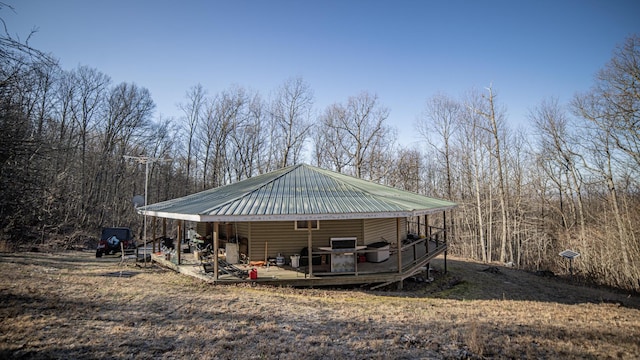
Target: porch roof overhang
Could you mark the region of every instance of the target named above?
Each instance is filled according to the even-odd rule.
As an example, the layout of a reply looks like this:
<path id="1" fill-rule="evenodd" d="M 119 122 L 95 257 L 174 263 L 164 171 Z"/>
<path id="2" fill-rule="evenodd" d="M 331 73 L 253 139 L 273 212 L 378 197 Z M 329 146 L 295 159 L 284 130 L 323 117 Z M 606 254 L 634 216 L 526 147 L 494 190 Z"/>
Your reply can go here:
<path id="1" fill-rule="evenodd" d="M 454 209 L 458 204 L 449 201 L 427 197 L 422 195 L 382 185 L 304 164 L 299 164 L 254 177 L 232 184 L 207 190 L 186 196 L 138 208 L 138 213 L 150 216 L 200 222 L 217 222 L 327 220 L 359 219 L 370 218 L 393 218 L 418 216 Z"/>

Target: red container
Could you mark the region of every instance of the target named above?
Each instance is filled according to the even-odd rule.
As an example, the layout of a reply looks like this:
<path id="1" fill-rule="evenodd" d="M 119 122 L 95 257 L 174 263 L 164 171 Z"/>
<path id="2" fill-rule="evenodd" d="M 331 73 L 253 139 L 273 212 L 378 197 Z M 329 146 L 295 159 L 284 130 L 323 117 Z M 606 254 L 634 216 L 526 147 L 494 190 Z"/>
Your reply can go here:
<path id="1" fill-rule="evenodd" d="M 249 275 L 251 280 L 256 280 L 258 278 L 258 274 L 257 269 L 253 268 L 250 272 Z"/>

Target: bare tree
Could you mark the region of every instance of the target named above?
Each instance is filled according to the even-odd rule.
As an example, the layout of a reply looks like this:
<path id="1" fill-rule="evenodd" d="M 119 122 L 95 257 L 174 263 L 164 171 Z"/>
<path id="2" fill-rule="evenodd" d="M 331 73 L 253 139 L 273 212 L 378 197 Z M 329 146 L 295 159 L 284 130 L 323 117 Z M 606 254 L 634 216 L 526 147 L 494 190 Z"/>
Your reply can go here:
<path id="1" fill-rule="evenodd" d="M 608 64 L 597 74 L 596 83 L 592 92 L 594 96 L 588 99 L 584 99 L 579 96 L 574 100 L 573 104 L 578 114 L 593 122 L 601 128 L 607 127 L 611 129 L 610 135 L 613 142 L 612 145 L 621 150 L 627 155 L 635 168 L 640 169 L 640 108 L 640 34 L 628 37 L 625 42 L 617 48 Z M 597 102 L 589 109 L 586 105 L 584 100 Z"/>
<path id="2" fill-rule="evenodd" d="M 191 182 L 193 162 L 193 157 L 196 145 L 195 142 L 197 138 L 195 135 L 199 125 L 203 117 L 205 103 L 206 91 L 201 84 L 197 84 L 188 90 L 185 96 L 187 101 L 178 105 L 184 114 L 184 119 L 187 143 L 186 146 L 186 157 L 185 161 L 186 165 L 186 173 L 187 183 L 184 190 L 186 194 L 191 192 Z"/>
<path id="3" fill-rule="evenodd" d="M 52 115 L 51 108 L 55 102 L 54 90 L 55 75 L 59 70 L 55 59 L 11 37 L 5 26 L 0 36 L 0 133 L 0 211 L 0 227 L 4 237 L 8 237 L 12 240 L 25 241 L 25 230 L 32 224 L 43 224 L 40 220 L 46 217 L 46 224 L 51 221 L 49 215 L 43 212 L 43 204 L 47 195 L 47 183 L 52 171 L 51 162 L 55 146 L 46 139 L 45 121 Z M 10 6 L 0 3 L 0 9 Z M 0 23 L 5 24 L 0 17 Z"/>
<path id="4" fill-rule="evenodd" d="M 272 148 L 272 153 L 274 156 L 278 167 L 283 167 L 297 163 L 299 160 L 313 125 L 311 118 L 311 112 L 313 104 L 313 92 L 309 85 L 301 78 L 293 78 L 287 80 L 278 90 L 271 106 L 272 134 L 271 138 Z"/>
<path id="5" fill-rule="evenodd" d="M 227 148 L 230 136 L 240 120 L 240 114 L 247 101 L 246 91 L 240 87 L 232 87 L 230 90 L 219 93 L 206 104 L 205 114 L 201 134 L 204 148 L 203 167 L 203 184 L 204 188 L 221 186 L 225 184 L 226 177 L 229 173 L 229 163 L 227 157 Z"/>
<path id="6" fill-rule="evenodd" d="M 486 262 L 491 262 L 493 249 L 491 230 L 492 225 L 490 219 L 491 194 L 490 190 L 491 178 L 489 159 L 485 150 L 490 144 L 489 134 L 482 129 L 483 117 L 468 107 L 462 111 L 463 121 L 459 129 L 459 136 L 456 140 L 461 154 L 467 154 L 461 157 L 461 178 L 465 180 L 463 194 L 470 194 L 469 201 L 473 203 L 475 211 L 471 217 L 476 219 L 475 223 L 468 223 L 467 226 L 479 241 L 480 258 Z M 463 202 L 468 200 L 462 195 Z"/>
<path id="7" fill-rule="evenodd" d="M 82 66 L 72 71 L 71 76 L 71 81 L 75 82 L 76 90 L 76 94 L 72 108 L 74 122 L 79 129 L 80 152 L 79 156 L 80 190 L 81 205 L 77 213 L 78 218 L 81 224 L 85 224 L 89 213 L 87 210 L 88 189 L 94 178 L 89 175 L 88 165 L 88 149 L 89 143 L 97 131 L 96 127 L 99 121 L 99 117 L 106 111 L 107 100 L 107 93 L 112 80 L 109 77 L 96 69 Z"/>
<path id="8" fill-rule="evenodd" d="M 345 133 L 338 124 L 348 122 L 346 109 L 341 104 L 333 104 L 326 108 L 323 115 L 318 119 L 319 126 L 315 127 L 314 155 L 315 161 L 317 166 L 331 169 L 337 172 L 343 172 L 347 167 L 353 163 L 353 158 L 351 158 L 344 145 L 347 141 Z"/>
<path id="9" fill-rule="evenodd" d="M 615 51 L 612 59 L 597 76 L 595 86 L 588 93 L 576 95 L 571 104 L 574 114 L 585 121 L 581 144 L 583 152 L 587 158 L 583 163 L 584 167 L 594 174 L 605 185 L 608 195 L 608 203 L 615 226 L 616 242 L 611 242 L 609 246 L 616 244 L 619 250 L 610 256 L 619 258 L 620 262 L 611 266 L 620 270 L 609 274 L 612 280 L 618 286 L 635 289 L 640 288 L 640 284 L 637 280 L 640 276 L 637 264 L 640 260 L 640 250 L 638 246 L 636 222 L 630 220 L 633 216 L 626 209 L 630 209 L 625 190 L 630 182 L 635 184 L 636 189 L 639 172 L 640 158 L 640 133 L 638 124 L 640 120 L 640 37 L 634 35 L 627 39 L 625 43 Z"/>
<path id="10" fill-rule="evenodd" d="M 558 212 L 562 219 L 562 225 L 566 230 L 569 226 L 564 209 L 564 203 L 569 203 L 575 218 L 580 227 L 580 240 L 584 240 L 586 236 L 586 230 L 585 207 L 583 199 L 583 181 L 579 165 L 582 161 L 576 147 L 575 134 L 570 132 L 568 120 L 559 105 L 557 99 L 543 101 L 529 116 L 534 122 L 539 135 L 540 158 L 546 159 L 541 163 L 548 177 L 557 184 L 559 205 Z M 575 200 L 577 204 L 573 205 Z M 566 183 L 566 190 L 564 184 Z"/>
<path id="11" fill-rule="evenodd" d="M 350 97 L 345 105 L 335 104 L 329 107 L 320 119 L 320 126 L 316 137 L 325 148 L 316 147 L 316 155 L 322 152 L 326 153 L 324 161 L 331 164 L 336 170 L 350 168 L 354 176 L 374 180 L 379 180 L 385 178 L 387 173 L 390 150 L 395 141 L 395 131 L 385 124 L 389 114 L 389 110 L 380 105 L 377 96 L 364 92 L 357 96 Z"/>
<path id="12" fill-rule="evenodd" d="M 417 193 L 421 191 L 421 174 L 424 170 L 423 163 L 423 156 L 418 149 L 400 149 L 393 162 L 393 166 L 389 178 L 388 185 Z"/>
<path id="13" fill-rule="evenodd" d="M 485 121 L 480 126 L 492 136 L 491 153 L 497 164 L 496 172 L 498 177 L 498 189 L 500 205 L 501 221 L 500 261 L 505 262 L 507 258 L 507 247 L 511 250 L 509 239 L 508 223 L 507 186 L 505 176 L 506 165 L 504 164 L 504 160 L 503 138 L 505 134 L 504 115 L 503 111 L 499 110 L 495 101 L 496 95 L 491 87 L 487 88 L 488 95 L 476 96 L 468 105 L 472 110 L 482 117 Z"/>
<path id="14" fill-rule="evenodd" d="M 441 153 L 445 163 L 446 185 L 446 193 L 449 199 L 453 197 L 452 188 L 452 147 L 451 143 L 459 127 L 463 107 L 460 103 L 443 94 L 439 94 L 427 100 L 424 112 L 415 125 L 418 132 L 435 150 Z"/>
<path id="15" fill-rule="evenodd" d="M 229 147 L 231 166 L 234 175 L 231 180 L 236 181 L 242 180 L 253 176 L 261 171 L 261 162 L 268 157 L 265 151 L 267 142 L 264 125 L 266 116 L 265 105 L 258 93 L 249 96 L 246 103 L 230 135 L 233 146 Z"/>
<path id="16" fill-rule="evenodd" d="M 98 157 L 98 162 L 95 168 L 95 177 L 89 192 L 89 197 L 94 205 L 99 208 L 97 223 L 103 223 L 107 217 L 120 215 L 124 210 L 120 196 L 119 190 L 124 180 L 123 156 L 128 154 L 130 146 L 143 141 L 155 105 L 148 90 L 129 83 L 120 83 L 111 89 L 108 98 L 103 119 L 99 124 Z"/>

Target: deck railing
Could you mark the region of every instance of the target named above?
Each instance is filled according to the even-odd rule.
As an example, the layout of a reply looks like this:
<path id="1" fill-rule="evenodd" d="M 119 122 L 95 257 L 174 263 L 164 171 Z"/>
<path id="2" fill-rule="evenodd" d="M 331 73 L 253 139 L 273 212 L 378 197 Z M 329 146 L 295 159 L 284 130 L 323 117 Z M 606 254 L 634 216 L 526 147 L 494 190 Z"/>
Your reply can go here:
<path id="1" fill-rule="evenodd" d="M 405 261 L 403 256 L 402 268 L 402 272 L 406 272 L 419 266 L 424 266 L 427 260 L 440 253 L 446 249 L 446 244 L 445 229 L 437 227 L 429 226 L 427 236 L 412 240 L 404 240 L 402 244 L 401 250 L 403 253 L 407 252 L 411 255 L 408 261 Z M 423 252 L 419 247 L 425 247 Z"/>
<path id="2" fill-rule="evenodd" d="M 446 250 L 447 245 L 446 242 L 445 229 L 433 226 L 429 226 L 427 235 L 416 239 L 406 239 L 401 242 L 400 252 L 402 252 L 400 270 L 398 267 L 394 270 L 387 267 L 382 267 L 378 270 L 366 270 L 359 269 L 359 256 L 364 256 L 368 253 L 378 252 L 380 249 L 364 249 L 355 251 L 347 249 L 335 251 L 313 251 L 313 256 L 324 256 L 327 264 L 331 261 L 331 256 L 337 254 L 349 254 L 353 253 L 354 259 L 354 271 L 331 272 L 315 270 L 315 265 L 313 274 L 323 276 L 339 275 L 340 276 L 378 273 L 382 274 L 387 273 L 413 273 L 419 268 L 425 265 L 428 261 Z M 390 242 L 390 257 L 398 257 L 398 249 L 396 244 Z M 306 278 L 309 272 L 308 265 L 302 268 Z"/>

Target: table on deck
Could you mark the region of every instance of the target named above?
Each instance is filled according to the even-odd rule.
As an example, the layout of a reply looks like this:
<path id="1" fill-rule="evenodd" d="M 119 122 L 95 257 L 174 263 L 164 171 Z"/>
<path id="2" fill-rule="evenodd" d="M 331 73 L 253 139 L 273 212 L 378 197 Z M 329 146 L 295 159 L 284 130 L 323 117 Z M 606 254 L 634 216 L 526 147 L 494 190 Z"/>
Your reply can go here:
<path id="1" fill-rule="evenodd" d="M 318 247 L 319 250 L 326 251 L 331 253 L 330 272 L 356 272 L 356 260 L 357 251 L 366 249 L 368 246 L 356 246 L 355 248 L 341 249 L 335 249 L 331 247 Z"/>

